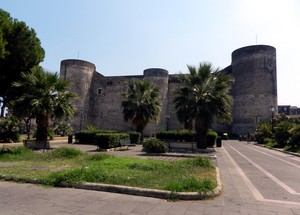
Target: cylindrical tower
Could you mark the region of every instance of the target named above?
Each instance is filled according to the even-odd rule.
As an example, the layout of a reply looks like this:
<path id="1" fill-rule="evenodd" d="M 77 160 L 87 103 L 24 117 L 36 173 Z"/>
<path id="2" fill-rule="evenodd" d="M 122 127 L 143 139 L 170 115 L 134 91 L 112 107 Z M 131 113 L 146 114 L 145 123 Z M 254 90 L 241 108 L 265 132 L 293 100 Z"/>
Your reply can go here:
<path id="1" fill-rule="evenodd" d="M 168 71 L 164 69 L 158 68 L 150 68 L 145 70 L 144 71 L 144 79 L 147 80 L 157 86 L 159 90 L 159 97 L 161 106 L 160 119 L 159 124 L 155 126 L 155 123 L 152 123 L 148 124 L 144 132 L 147 135 L 152 135 L 156 133 L 158 131 L 167 129 L 168 124 L 169 116 L 167 112 L 168 96 L 168 77 L 169 79 Z"/>
<path id="2" fill-rule="evenodd" d="M 276 68 L 276 50 L 273 46 L 259 45 L 254 46 L 248 46 L 235 50 L 232 54 L 232 72 L 234 80 L 233 89 L 233 98 L 234 102 L 233 109 L 233 120 L 232 129 L 234 134 L 243 134 L 249 132 L 254 132 L 260 120 L 271 120 L 272 116 L 271 107 L 275 107 L 275 111 L 277 114 L 277 91 Z"/>
<path id="3" fill-rule="evenodd" d="M 60 73 L 60 77 L 65 80 L 71 80 L 70 91 L 77 93 L 78 99 L 74 103 L 76 110 L 74 117 L 72 120 L 72 126 L 74 131 L 79 131 L 77 130 L 85 129 L 87 122 L 88 118 L 89 104 L 89 99 L 90 89 L 92 81 L 93 76 L 96 69 L 95 65 L 89 62 L 81 60 L 69 59 L 61 61 Z"/>

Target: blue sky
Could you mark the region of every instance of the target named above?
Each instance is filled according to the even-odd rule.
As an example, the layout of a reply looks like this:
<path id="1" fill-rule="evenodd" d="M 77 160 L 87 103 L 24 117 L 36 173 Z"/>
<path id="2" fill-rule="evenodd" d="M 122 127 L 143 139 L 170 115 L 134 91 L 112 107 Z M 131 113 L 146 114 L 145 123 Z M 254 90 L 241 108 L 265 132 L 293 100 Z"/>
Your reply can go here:
<path id="1" fill-rule="evenodd" d="M 150 0 L 47 0 L 18 0 L 0 0 L 0 7 L 10 13 L 12 17 L 24 22 L 36 31 L 46 52 L 46 56 L 42 65 L 45 69 L 55 72 L 59 71 L 60 61 L 64 59 L 77 58 L 89 61 L 95 64 L 98 72 L 106 76 L 125 75 L 141 75 L 144 69 L 155 67 L 167 69 L 170 74 L 187 72 L 187 65 L 193 65 L 197 66 L 200 62 L 209 61 L 216 67 L 224 68 L 231 63 L 231 54 L 234 50 L 244 46 L 262 44 L 275 46 L 277 53 L 278 104 L 287 104 L 300 106 L 300 77 L 299 73 L 300 49 L 300 1 L 294 0 Z"/>

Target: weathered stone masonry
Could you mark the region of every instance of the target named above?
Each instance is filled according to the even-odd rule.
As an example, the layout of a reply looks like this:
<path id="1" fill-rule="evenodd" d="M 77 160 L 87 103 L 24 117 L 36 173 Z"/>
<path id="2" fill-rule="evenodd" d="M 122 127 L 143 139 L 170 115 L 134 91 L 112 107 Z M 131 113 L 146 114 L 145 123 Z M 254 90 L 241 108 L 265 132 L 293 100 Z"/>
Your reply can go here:
<path id="1" fill-rule="evenodd" d="M 151 135 L 160 130 L 173 129 L 182 129 L 184 125 L 179 123 L 176 117 L 173 99 L 173 92 L 180 84 L 176 75 L 170 75 L 168 71 L 160 68 L 153 68 L 144 70 L 144 74 L 139 76 L 104 76 L 97 72 L 94 64 L 82 60 L 68 59 L 61 62 L 60 76 L 64 79 L 71 80 L 71 84 L 70 90 L 77 93 L 79 98 L 75 103 L 77 111 L 72 121 L 72 126 L 75 131 L 85 129 L 89 123 L 100 129 L 108 129 L 120 131 L 128 131 L 132 129 L 130 122 L 124 122 L 121 106 L 122 97 L 121 93 L 126 90 L 126 82 L 131 80 L 144 79 L 148 80 L 153 83 L 159 88 L 160 94 L 161 107 L 160 122 L 156 125 L 152 123 L 146 127 L 145 134 Z M 230 75 L 231 73 L 234 80 L 232 84 L 233 108 L 233 122 L 229 125 L 215 123 L 215 129 L 238 134 L 249 132 L 254 132 L 257 124 L 260 120 L 266 120 L 271 119 L 271 114 L 270 107 L 274 106 L 277 113 L 277 92 L 276 69 L 276 51 L 274 47 L 262 45 L 244 47 L 236 50 L 232 54 L 232 64 L 223 70 Z"/>

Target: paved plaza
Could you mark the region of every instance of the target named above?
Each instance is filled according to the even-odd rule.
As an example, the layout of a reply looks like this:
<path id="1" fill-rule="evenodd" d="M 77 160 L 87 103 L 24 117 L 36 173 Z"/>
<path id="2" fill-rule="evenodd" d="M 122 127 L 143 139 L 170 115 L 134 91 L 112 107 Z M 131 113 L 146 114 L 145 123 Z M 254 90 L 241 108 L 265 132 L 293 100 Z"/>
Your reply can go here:
<path id="1" fill-rule="evenodd" d="M 217 157 L 216 162 L 220 172 L 223 189 L 221 195 L 213 199 L 201 201 L 169 201 L 160 199 L 105 192 L 66 188 L 48 188 L 31 184 L 21 184 L 10 182 L 0 182 L 0 214 L 8 215 L 13 214 L 21 215 L 36 214 L 62 214 L 60 215 L 71 214 L 79 215 L 88 214 L 127 214 L 131 215 L 144 214 L 160 215 L 173 214 L 192 215 L 211 214 L 215 215 L 219 214 L 226 215 L 270 215 L 274 214 L 293 215 L 300 214 L 300 201 L 298 201 L 297 180 L 295 190 L 297 191 L 294 198 L 294 202 L 282 200 L 271 201 L 265 191 L 261 191 L 264 198 L 260 199 L 255 195 L 254 188 L 250 186 L 245 179 L 239 168 L 243 165 L 237 161 L 232 160 L 236 155 L 231 154 L 230 148 L 236 145 L 244 149 L 257 150 L 253 144 L 247 144 L 237 141 L 223 141 L 223 147 L 217 148 L 213 155 Z M 142 153 L 139 147 L 132 147 L 130 150 L 106 152 L 119 156 L 135 156 L 145 158 L 150 158 Z M 94 146 L 87 146 L 57 142 L 50 144 L 57 148 L 62 145 L 71 147 L 75 147 L 90 153 L 97 153 Z M 174 156 L 162 157 L 158 155 L 157 159 L 179 159 Z M 294 164 L 295 169 L 299 168 L 299 164 Z M 293 159 L 298 162 L 297 158 Z M 246 151 L 242 153 L 246 154 Z"/>

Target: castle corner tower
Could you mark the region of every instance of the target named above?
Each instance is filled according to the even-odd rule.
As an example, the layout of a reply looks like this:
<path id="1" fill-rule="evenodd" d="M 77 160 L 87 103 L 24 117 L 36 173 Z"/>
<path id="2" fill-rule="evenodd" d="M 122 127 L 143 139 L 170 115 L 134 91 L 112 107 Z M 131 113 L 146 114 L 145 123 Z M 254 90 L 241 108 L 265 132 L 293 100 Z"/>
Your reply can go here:
<path id="1" fill-rule="evenodd" d="M 272 114 L 271 107 L 275 107 L 275 111 L 277 114 L 277 90 L 276 67 L 276 50 L 274 47 L 265 45 L 256 45 L 252 46 L 249 46 L 238 49 L 232 52 L 232 62 L 231 67 L 234 80 L 233 89 L 233 98 L 234 102 L 233 109 L 233 117 L 232 132 L 236 134 L 241 134 L 254 131 L 260 121 L 271 120 Z"/>

